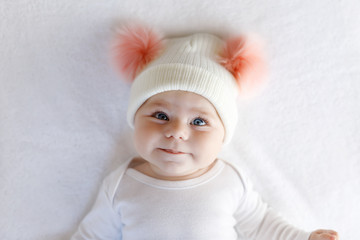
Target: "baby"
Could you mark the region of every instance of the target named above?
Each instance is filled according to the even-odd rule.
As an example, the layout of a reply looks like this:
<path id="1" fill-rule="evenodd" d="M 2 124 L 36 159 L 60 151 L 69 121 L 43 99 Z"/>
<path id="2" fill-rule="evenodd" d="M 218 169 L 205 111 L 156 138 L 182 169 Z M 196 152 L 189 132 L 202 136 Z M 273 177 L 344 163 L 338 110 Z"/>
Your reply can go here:
<path id="1" fill-rule="evenodd" d="M 237 118 L 236 103 L 237 97 L 248 93 L 258 86 L 263 65 L 257 48 L 242 38 L 233 38 L 225 41 L 211 34 L 196 34 L 179 38 L 160 39 L 153 31 L 137 26 L 121 30 L 116 40 L 116 48 L 117 68 L 133 80 L 127 116 L 127 120 L 134 131 L 134 143 L 139 156 L 129 159 L 104 180 L 93 208 L 84 219 L 73 236 L 72 240 L 89 239 L 171 240 L 248 239 L 273 240 L 338 240 L 337 232 L 329 230 L 319 230 L 309 233 L 291 226 L 263 202 L 239 168 L 231 163 L 217 157 L 223 145 L 229 142 L 236 126 Z"/>

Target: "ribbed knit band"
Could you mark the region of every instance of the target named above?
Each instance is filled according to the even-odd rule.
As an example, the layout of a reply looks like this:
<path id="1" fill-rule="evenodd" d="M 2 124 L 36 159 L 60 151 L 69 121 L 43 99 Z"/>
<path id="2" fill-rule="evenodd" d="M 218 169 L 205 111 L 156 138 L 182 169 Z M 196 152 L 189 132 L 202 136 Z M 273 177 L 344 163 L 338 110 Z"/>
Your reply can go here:
<path id="1" fill-rule="evenodd" d="M 216 62 L 216 57 L 220 47 L 222 46 L 222 40 L 210 34 L 197 34 L 182 38 L 170 39 L 164 52 L 159 58 L 152 63 L 137 76 L 132 86 L 127 118 L 129 125 L 133 128 L 134 118 L 137 110 L 148 98 L 159 93 L 174 90 L 181 90 L 195 93 L 204 97 L 213 104 L 221 119 L 225 128 L 225 143 L 229 142 L 232 136 L 237 120 L 237 112 L 236 101 L 238 88 L 233 76 L 226 69 Z"/>

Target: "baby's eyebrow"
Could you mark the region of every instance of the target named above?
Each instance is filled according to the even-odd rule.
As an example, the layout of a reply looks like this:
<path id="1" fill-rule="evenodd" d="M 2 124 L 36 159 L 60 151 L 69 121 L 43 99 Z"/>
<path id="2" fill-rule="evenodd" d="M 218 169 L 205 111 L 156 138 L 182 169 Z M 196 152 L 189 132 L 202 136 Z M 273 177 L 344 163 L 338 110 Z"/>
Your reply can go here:
<path id="1" fill-rule="evenodd" d="M 190 106 L 189 111 L 197 114 L 200 116 L 208 117 L 212 117 L 216 115 L 218 114 L 215 111 L 214 113 L 211 111 L 204 111 L 204 108 L 202 107 L 191 107 Z M 167 109 L 171 108 L 171 104 L 165 101 L 152 101 L 148 103 L 148 107 L 155 108 L 163 108 Z"/>
<path id="2" fill-rule="evenodd" d="M 203 116 L 208 117 L 214 116 L 214 113 L 208 111 L 204 111 L 203 109 L 192 108 L 191 111 L 199 115 L 199 116 Z"/>
<path id="3" fill-rule="evenodd" d="M 149 106 L 152 107 L 159 107 L 168 108 L 169 106 L 170 105 L 165 102 L 162 102 L 156 101 L 154 102 L 149 102 Z"/>

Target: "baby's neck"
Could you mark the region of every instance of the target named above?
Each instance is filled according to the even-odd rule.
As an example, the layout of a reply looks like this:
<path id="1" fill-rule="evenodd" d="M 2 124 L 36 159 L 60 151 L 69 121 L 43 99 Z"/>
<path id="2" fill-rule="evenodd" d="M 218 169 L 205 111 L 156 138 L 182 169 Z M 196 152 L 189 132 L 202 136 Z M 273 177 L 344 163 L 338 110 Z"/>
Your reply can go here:
<path id="1" fill-rule="evenodd" d="M 156 167 L 155 167 L 148 162 L 144 160 L 140 159 L 136 158 L 138 159 L 133 159 L 135 160 L 137 164 L 130 165 L 130 167 L 150 177 L 161 180 L 172 181 L 180 181 L 187 180 L 199 177 L 204 174 L 206 173 L 215 165 L 216 161 L 215 161 L 208 166 L 204 168 L 195 170 L 195 171 L 189 174 L 176 176 L 171 176 L 159 174 L 156 170 Z"/>

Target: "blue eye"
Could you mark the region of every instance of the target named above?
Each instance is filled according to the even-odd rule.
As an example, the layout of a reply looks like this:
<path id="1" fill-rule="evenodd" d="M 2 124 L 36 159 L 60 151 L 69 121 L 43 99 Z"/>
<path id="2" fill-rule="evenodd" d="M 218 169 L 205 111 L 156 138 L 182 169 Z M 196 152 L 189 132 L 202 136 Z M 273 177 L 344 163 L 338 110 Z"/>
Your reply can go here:
<path id="1" fill-rule="evenodd" d="M 207 124 L 207 121 L 201 118 L 197 118 L 193 120 L 192 123 L 194 125 L 199 126 L 203 126 Z"/>
<path id="2" fill-rule="evenodd" d="M 160 120 L 168 121 L 169 119 L 167 115 L 165 113 L 161 112 L 157 112 L 153 114 L 154 117 Z"/>

